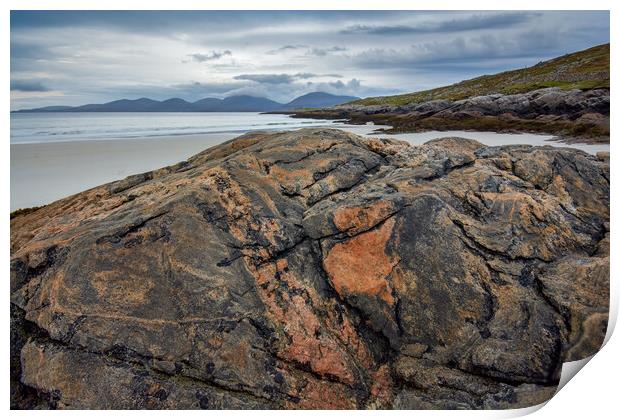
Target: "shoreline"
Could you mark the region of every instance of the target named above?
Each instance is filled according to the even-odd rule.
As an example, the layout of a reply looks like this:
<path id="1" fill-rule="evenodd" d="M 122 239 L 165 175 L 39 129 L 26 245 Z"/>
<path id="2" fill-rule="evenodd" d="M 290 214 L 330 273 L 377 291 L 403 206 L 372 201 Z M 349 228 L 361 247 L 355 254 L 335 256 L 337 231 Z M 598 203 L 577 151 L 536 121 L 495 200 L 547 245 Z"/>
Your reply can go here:
<path id="1" fill-rule="evenodd" d="M 230 131 L 215 133 L 109 139 L 64 141 L 10 144 L 11 157 L 10 178 L 11 187 L 10 208 L 12 212 L 45 205 L 96 186 L 122 179 L 128 176 L 146 172 L 178 163 L 208 148 L 237 137 L 245 132 Z M 404 140 L 413 145 L 418 145 L 432 139 L 443 137 L 464 137 L 476 139 L 486 145 L 527 144 L 545 146 L 579 148 L 591 154 L 597 154 L 596 146 L 562 144 L 555 141 L 550 145 L 552 136 L 471 131 L 440 131 L 432 130 L 421 133 L 402 133 L 394 134 L 383 131 L 387 126 L 360 124 L 327 125 L 323 127 L 339 129 L 367 137 L 380 137 Z"/>
<path id="2" fill-rule="evenodd" d="M 178 163 L 206 149 L 238 136 L 240 133 L 220 133 L 208 135 L 169 136 L 127 139 L 85 140 L 75 141 L 11 144 L 11 166 L 10 170 L 11 196 L 10 206 L 11 211 L 48 204 L 64 197 L 78 193 L 86 189 L 124 178 L 130 175 L 145 172 Z"/>
<path id="3" fill-rule="evenodd" d="M 505 120 L 501 118 L 487 115 L 477 118 L 469 118 L 464 120 L 442 119 L 435 118 L 429 122 L 425 118 L 414 122 L 420 124 L 415 126 L 402 120 L 407 114 L 376 114 L 352 113 L 342 110 L 317 109 L 304 111 L 282 113 L 294 118 L 301 118 L 323 120 L 330 120 L 336 122 L 341 122 L 348 125 L 364 125 L 370 122 L 377 125 L 389 126 L 377 134 L 409 134 L 435 131 L 493 132 L 500 134 L 532 134 L 553 136 L 555 141 L 571 145 L 579 144 L 592 145 L 610 145 L 610 139 L 609 135 L 597 136 L 577 136 L 563 133 L 562 131 L 575 126 L 570 122 L 544 122 L 522 119 Z M 557 130 L 545 130 L 541 128 L 536 128 L 536 123 L 545 128 L 552 124 L 560 124 Z"/>

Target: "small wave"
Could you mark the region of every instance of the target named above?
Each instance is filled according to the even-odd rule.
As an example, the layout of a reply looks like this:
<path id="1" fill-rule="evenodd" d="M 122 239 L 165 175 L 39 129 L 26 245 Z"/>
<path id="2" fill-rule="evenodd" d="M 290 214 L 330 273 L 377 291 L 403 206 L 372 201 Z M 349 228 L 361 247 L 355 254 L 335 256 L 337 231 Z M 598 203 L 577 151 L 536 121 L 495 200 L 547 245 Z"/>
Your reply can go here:
<path id="1" fill-rule="evenodd" d="M 81 134 L 85 133 L 81 130 L 73 130 L 69 131 L 51 132 L 50 131 L 48 135 L 52 136 L 67 135 L 74 135 Z"/>

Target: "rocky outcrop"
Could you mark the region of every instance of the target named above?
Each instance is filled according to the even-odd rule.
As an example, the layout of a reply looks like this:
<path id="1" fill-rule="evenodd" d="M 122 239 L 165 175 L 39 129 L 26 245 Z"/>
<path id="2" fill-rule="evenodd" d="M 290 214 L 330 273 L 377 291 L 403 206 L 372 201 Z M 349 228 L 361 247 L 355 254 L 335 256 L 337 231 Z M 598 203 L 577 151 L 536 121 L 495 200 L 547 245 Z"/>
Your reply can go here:
<path id="1" fill-rule="evenodd" d="M 343 105 L 326 109 L 301 111 L 294 115 L 299 117 L 347 119 L 355 123 L 371 122 L 392 125 L 390 132 L 406 132 L 432 130 L 468 130 L 534 132 L 548 133 L 589 142 L 609 142 L 609 132 L 610 98 L 608 89 L 578 90 L 562 90 L 558 88 L 547 88 L 513 95 L 495 94 L 472 97 L 456 101 L 442 100 L 435 100 L 398 106 L 390 105 Z"/>
<path id="2" fill-rule="evenodd" d="M 417 148 L 397 141 L 361 138 L 338 130 L 310 129 L 292 132 L 246 135 L 203 152 L 179 164 L 95 188 L 11 219 L 11 404 L 16 408 L 513 408 L 533 405 L 550 399 L 557 385 L 562 362 L 591 356 L 600 347 L 606 330 L 609 282 L 609 161 L 572 149 L 521 146 L 488 147 L 471 140 L 451 138 L 435 140 Z"/>

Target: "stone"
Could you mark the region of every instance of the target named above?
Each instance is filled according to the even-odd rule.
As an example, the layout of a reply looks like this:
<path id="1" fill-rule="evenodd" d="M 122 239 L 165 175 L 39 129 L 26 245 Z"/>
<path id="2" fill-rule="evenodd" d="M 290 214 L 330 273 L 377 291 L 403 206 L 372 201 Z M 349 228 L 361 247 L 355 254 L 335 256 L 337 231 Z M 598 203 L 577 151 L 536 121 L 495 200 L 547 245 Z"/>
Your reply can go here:
<path id="1" fill-rule="evenodd" d="M 479 130 L 483 131 L 534 132 L 553 134 L 568 142 L 609 143 L 610 111 L 610 89 L 603 88 L 586 90 L 562 90 L 558 88 L 544 88 L 516 94 L 495 94 L 475 96 L 459 100 L 435 100 L 408 103 L 400 106 L 390 105 L 371 105 L 345 104 L 323 109 L 296 111 L 295 116 L 305 118 L 347 119 L 353 123 L 364 123 L 371 121 L 377 124 L 386 124 L 392 126 L 387 132 L 409 132 L 433 130 Z"/>
<path id="2" fill-rule="evenodd" d="M 591 356 L 603 344 L 609 303 L 609 159 L 566 148 L 519 146 L 488 147 L 476 141 L 454 138 L 434 140 L 416 148 L 394 140 L 367 139 L 337 130 L 316 128 L 289 132 L 248 134 L 207 150 L 178 164 L 91 189 L 11 218 L 11 404 L 13 408 L 152 409 L 360 409 L 515 408 L 539 404 L 551 398 L 559 380 L 562 363 Z"/>

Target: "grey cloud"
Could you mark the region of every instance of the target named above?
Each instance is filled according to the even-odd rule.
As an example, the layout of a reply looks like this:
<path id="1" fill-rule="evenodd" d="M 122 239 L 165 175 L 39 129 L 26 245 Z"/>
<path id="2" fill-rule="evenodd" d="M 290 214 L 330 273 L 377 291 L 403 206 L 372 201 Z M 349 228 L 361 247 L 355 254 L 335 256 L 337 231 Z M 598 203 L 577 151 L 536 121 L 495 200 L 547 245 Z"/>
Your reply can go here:
<path id="1" fill-rule="evenodd" d="M 256 82 L 261 83 L 275 84 L 290 83 L 294 80 L 294 76 L 287 74 L 242 74 L 234 77 L 235 80 L 247 80 Z"/>
<path id="2" fill-rule="evenodd" d="M 286 45 L 276 49 L 268 51 L 267 54 L 273 55 L 289 51 L 306 50 L 305 55 L 322 57 L 335 52 L 346 51 L 348 48 L 341 46 L 335 46 L 327 48 L 310 47 L 310 46 L 302 44 L 298 44 L 296 45 Z"/>
<path id="3" fill-rule="evenodd" d="M 46 46 L 42 45 L 38 45 L 25 42 L 20 42 L 11 40 L 10 47 L 11 59 L 45 59 L 53 57 L 53 53 Z"/>
<path id="4" fill-rule="evenodd" d="M 293 20 L 297 23 L 302 22 L 336 22 L 343 19 L 360 18 L 371 16 L 376 19 L 383 19 L 392 15 L 392 11 L 358 11 L 354 10 L 334 11 L 303 11 L 241 10 L 237 11 L 197 10 L 119 10 L 113 11 L 91 10 L 64 11 L 38 10 L 12 10 L 11 15 L 11 26 L 20 29 L 40 28 L 93 27 L 127 31 L 133 33 L 153 33 L 159 36 L 169 34 L 195 32 L 204 32 L 212 29 L 217 32 L 230 31 L 232 27 L 241 28 L 263 27 L 266 23 L 276 25 Z"/>
<path id="5" fill-rule="evenodd" d="M 75 105 L 113 100 L 122 97 L 151 97 L 161 99 L 178 96 L 188 99 L 210 96 L 229 96 L 238 91 L 283 100 L 315 90 L 360 96 L 409 92 L 449 84 L 463 79 L 531 65 L 548 58 L 609 42 L 609 11 L 511 11 L 435 12 L 431 11 L 251 12 L 100 12 L 19 11 L 11 13 L 11 78 L 15 81 L 31 81 L 29 92 L 13 92 L 12 108 L 49 105 Z M 31 91 L 40 88 L 54 90 L 54 95 Z M 348 27 L 355 36 L 338 33 Z M 360 80 L 360 86 L 355 89 L 354 77 Z M 139 58 L 133 51 L 146 51 Z M 230 55 L 215 57 L 228 50 Z"/>
<path id="6" fill-rule="evenodd" d="M 223 51 L 213 51 L 206 53 L 196 53 L 188 55 L 192 61 L 198 62 L 202 63 L 203 62 L 215 60 L 219 59 L 225 56 L 232 56 L 232 52 L 229 50 L 225 50 Z"/>
<path id="7" fill-rule="evenodd" d="M 309 73 L 298 73 L 293 75 L 296 79 L 307 79 L 321 77 L 332 77 L 339 78 L 343 77 L 342 75 L 334 73 L 321 74 Z"/>
<path id="8" fill-rule="evenodd" d="M 395 93 L 396 91 L 384 88 L 380 89 L 375 89 L 375 88 L 363 85 L 359 79 L 354 78 L 347 81 L 338 80 L 327 82 L 320 82 L 316 83 L 310 81 L 305 83 L 306 91 L 310 90 L 313 91 L 320 91 L 335 94 L 340 94 L 356 96 L 372 95 L 381 92 L 388 92 Z"/>
<path id="9" fill-rule="evenodd" d="M 335 74 L 325 74 L 305 73 L 287 74 L 283 73 L 281 74 L 244 74 L 235 76 L 233 79 L 238 80 L 246 80 L 259 83 L 274 84 L 286 84 L 291 83 L 297 80 L 314 78 L 319 77 L 342 77 L 341 75 Z"/>
<path id="10" fill-rule="evenodd" d="M 190 92 L 194 94 L 220 94 L 225 93 L 231 90 L 238 88 L 244 84 L 241 82 L 221 82 L 215 83 L 193 82 L 188 83 L 172 85 L 171 87 L 180 91 Z"/>
<path id="11" fill-rule="evenodd" d="M 329 82 L 328 85 L 334 88 L 341 89 L 347 88 L 348 89 L 356 89 L 360 88 L 361 84 L 361 82 L 357 79 L 352 79 L 345 83 L 340 80 L 333 82 Z"/>
<path id="12" fill-rule="evenodd" d="M 526 12 L 522 13 L 502 13 L 487 15 L 475 15 L 460 19 L 455 19 L 432 22 L 428 21 L 415 25 L 380 25 L 376 26 L 359 24 L 350 26 L 340 32 L 343 34 L 360 34 L 383 35 L 397 35 L 421 33 L 431 33 L 442 32 L 446 33 L 473 30 L 485 29 L 504 28 L 525 22 L 538 15 L 537 13 Z"/>
<path id="13" fill-rule="evenodd" d="M 306 55 L 317 56 L 322 57 L 320 56 L 325 56 L 331 53 L 336 52 L 346 51 L 348 49 L 347 48 L 339 46 L 332 46 L 334 47 L 326 48 L 313 48 L 309 49 L 306 53 Z"/>
<path id="14" fill-rule="evenodd" d="M 42 82 L 34 80 L 11 80 L 10 89 L 11 91 L 32 92 L 46 92 L 51 91 L 51 89 L 43 85 Z"/>
<path id="15" fill-rule="evenodd" d="M 268 53 L 267 54 L 273 55 L 284 52 L 289 51 L 303 49 L 308 48 L 308 46 L 306 45 L 300 44 L 302 45 L 285 45 L 276 49 L 271 50 L 266 52 Z"/>
<path id="16" fill-rule="evenodd" d="M 489 34 L 475 37 L 458 37 L 444 41 L 438 41 L 414 44 L 407 48 L 397 49 L 372 48 L 359 53 L 351 57 L 351 63 L 361 68 L 421 68 L 426 68 L 439 66 L 465 68 L 470 64 L 483 65 L 493 62 L 520 59 L 543 59 L 571 51 L 564 50 L 563 35 L 559 33 L 551 35 L 534 31 L 527 31 L 520 33 L 516 33 L 510 38 L 504 38 Z"/>

